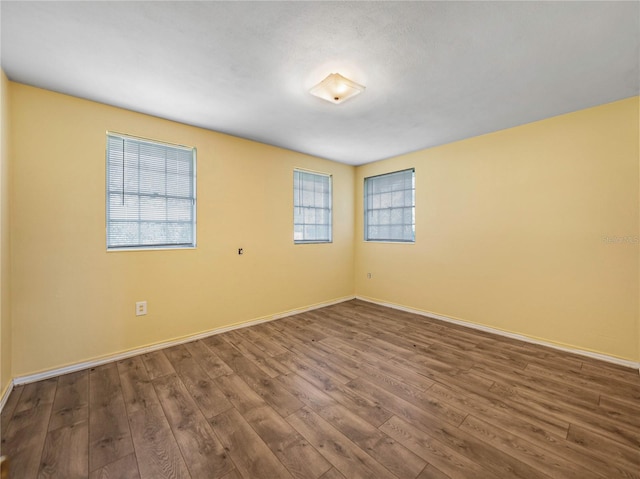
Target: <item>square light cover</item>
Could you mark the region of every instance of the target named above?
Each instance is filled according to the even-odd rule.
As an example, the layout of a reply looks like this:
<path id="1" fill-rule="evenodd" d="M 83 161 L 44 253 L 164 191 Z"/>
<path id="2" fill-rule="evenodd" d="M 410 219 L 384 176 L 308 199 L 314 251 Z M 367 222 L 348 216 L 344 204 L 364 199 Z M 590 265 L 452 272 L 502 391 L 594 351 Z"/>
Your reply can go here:
<path id="1" fill-rule="evenodd" d="M 365 87 L 337 73 L 331 73 L 323 80 L 311 89 L 310 92 L 313 95 L 335 104 L 339 104 L 348 99 L 362 92 L 365 88 Z"/>

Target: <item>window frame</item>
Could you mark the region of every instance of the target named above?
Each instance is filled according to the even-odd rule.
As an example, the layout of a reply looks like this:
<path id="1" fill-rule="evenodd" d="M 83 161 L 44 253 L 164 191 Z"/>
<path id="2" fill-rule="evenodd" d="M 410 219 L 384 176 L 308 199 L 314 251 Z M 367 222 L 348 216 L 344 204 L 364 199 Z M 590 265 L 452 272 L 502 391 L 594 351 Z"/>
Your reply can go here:
<path id="1" fill-rule="evenodd" d="M 294 168 L 293 173 L 293 237 L 295 245 L 306 244 L 328 244 L 333 243 L 333 174 L 309 170 L 301 168 Z M 295 239 L 295 232 L 296 226 L 301 223 L 296 223 L 296 208 L 319 208 L 315 206 L 308 206 L 296 205 L 296 173 L 300 173 L 318 176 L 328 178 L 328 184 L 329 190 L 328 194 L 329 202 L 328 210 L 329 214 L 329 220 L 327 224 L 329 231 L 328 239 L 314 239 L 308 240 L 304 239 L 300 240 Z"/>
<path id="2" fill-rule="evenodd" d="M 416 205 L 415 196 L 415 167 L 413 167 L 363 178 L 363 187 L 363 238 L 365 242 L 378 243 L 409 244 L 415 244 L 416 240 L 416 233 L 415 228 L 416 224 L 415 217 L 415 209 Z M 384 239 L 369 239 L 369 227 L 368 214 L 369 210 L 368 199 L 368 190 L 370 187 L 370 181 L 379 178 L 396 174 L 408 172 L 412 172 L 412 239 L 410 240 L 386 238 Z"/>
<path id="3" fill-rule="evenodd" d="M 197 249 L 197 151 L 196 147 L 173 143 L 165 141 L 125 134 L 114 131 L 106 131 L 105 158 L 105 240 L 107 252 L 130 251 L 186 250 Z M 187 150 L 191 152 L 192 187 L 193 197 L 192 195 L 191 216 L 192 242 L 175 244 L 168 243 L 158 244 L 145 244 L 135 245 L 113 246 L 109 244 L 110 213 L 109 184 L 110 177 L 109 148 L 109 141 L 110 137 L 121 139 L 124 141 L 129 140 L 167 147 L 176 149 Z M 141 196 L 139 190 L 134 195 Z M 158 196 L 169 197 L 166 194 Z"/>

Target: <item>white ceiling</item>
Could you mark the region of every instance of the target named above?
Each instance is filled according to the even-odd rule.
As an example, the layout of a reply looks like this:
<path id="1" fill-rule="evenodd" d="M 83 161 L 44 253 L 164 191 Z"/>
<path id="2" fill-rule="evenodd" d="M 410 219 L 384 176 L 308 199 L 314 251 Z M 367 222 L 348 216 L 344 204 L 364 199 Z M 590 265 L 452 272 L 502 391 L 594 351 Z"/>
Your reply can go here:
<path id="1" fill-rule="evenodd" d="M 509 127 L 639 94 L 640 60 L 640 2 L 203 2 L 181 1 L 149 2 L 17 2 L 2 0 L 1 9 L 2 68 L 11 80 L 351 164 L 361 164 Z M 307 91 L 330 72 L 338 72 L 367 87 L 364 93 L 336 106 L 310 95 Z"/>

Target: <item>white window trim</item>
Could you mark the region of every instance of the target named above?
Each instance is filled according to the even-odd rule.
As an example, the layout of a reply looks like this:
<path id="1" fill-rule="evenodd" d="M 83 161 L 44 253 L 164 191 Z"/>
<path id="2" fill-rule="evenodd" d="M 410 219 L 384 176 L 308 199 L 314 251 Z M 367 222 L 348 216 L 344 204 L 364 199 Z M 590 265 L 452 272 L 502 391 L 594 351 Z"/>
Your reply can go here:
<path id="1" fill-rule="evenodd" d="M 155 251 L 178 250 L 192 250 L 197 248 L 197 151 L 196 147 L 149 138 L 136 136 L 108 130 L 106 132 L 105 155 L 105 233 L 106 251 L 110 253 L 116 252 L 139 251 Z M 126 246 L 109 246 L 108 240 L 109 222 L 109 199 L 108 148 L 108 142 L 109 136 L 164 145 L 178 148 L 191 150 L 193 157 L 193 202 L 192 209 L 193 213 L 192 232 L 193 241 L 189 244 L 178 244 L 174 245 L 166 244 L 156 246 L 150 245 Z"/>
<path id="2" fill-rule="evenodd" d="M 294 245 L 315 244 L 329 244 L 333 243 L 333 175 L 327 173 L 311 170 L 300 168 L 294 168 L 294 179 L 295 177 L 295 173 L 298 172 L 322 176 L 329 178 L 329 211 L 330 215 L 329 228 L 329 240 L 297 240 L 294 238 Z M 295 189 L 294 187 L 293 218 L 293 226 L 295 231 Z"/>
<path id="3" fill-rule="evenodd" d="M 365 177 L 363 181 L 363 241 L 366 243 L 406 244 L 410 245 L 415 244 L 415 185 L 415 168 L 412 167 L 371 176 L 369 177 Z M 367 215 L 368 211 L 367 204 L 367 180 L 394 174 L 401 173 L 407 171 L 411 171 L 413 175 L 413 206 L 412 204 L 413 212 L 413 239 L 409 240 L 396 240 L 387 238 L 385 239 L 368 239 L 368 226 Z"/>

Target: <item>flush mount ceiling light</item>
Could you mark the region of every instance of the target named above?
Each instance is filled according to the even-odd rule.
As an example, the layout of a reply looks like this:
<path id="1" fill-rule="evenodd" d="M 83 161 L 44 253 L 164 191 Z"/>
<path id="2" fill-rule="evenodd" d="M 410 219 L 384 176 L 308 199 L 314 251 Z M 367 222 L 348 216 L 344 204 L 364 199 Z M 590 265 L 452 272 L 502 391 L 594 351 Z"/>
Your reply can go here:
<path id="1" fill-rule="evenodd" d="M 323 80 L 312 88 L 309 92 L 313 95 L 335 104 L 339 104 L 348 99 L 362 92 L 365 88 L 365 87 L 337 73 L 331 73 Z"/>

